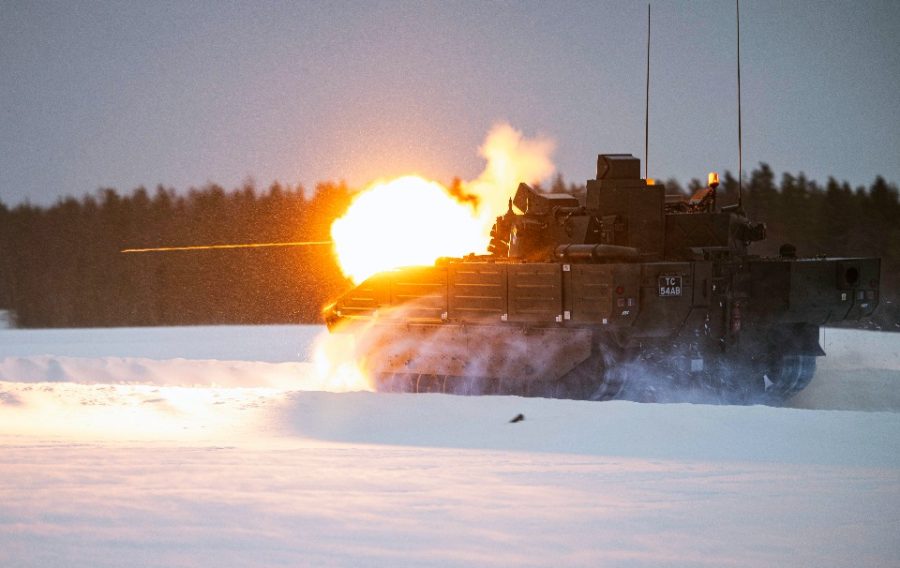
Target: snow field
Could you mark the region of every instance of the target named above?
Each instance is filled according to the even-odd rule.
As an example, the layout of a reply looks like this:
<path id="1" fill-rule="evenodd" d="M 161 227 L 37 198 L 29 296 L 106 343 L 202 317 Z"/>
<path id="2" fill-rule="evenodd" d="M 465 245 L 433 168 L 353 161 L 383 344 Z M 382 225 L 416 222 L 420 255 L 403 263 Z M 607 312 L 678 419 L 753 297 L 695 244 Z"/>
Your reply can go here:
<path id="1" fill-rule="evenodd" d="M 779 566 L 887 566 L 900 564 L 900 412 L 895 385 L 900 375 L 900 335 L 828 330 L 820 373 L 796 404 L 810 409 L 474 397 L 325 392 L 310 360 L 310 345 L 322 329 L 314 325 L 161 329 L 0 331 L 0 566 Z M 513 424 L 508 421 L 521 412 L 526 420 Z"/>

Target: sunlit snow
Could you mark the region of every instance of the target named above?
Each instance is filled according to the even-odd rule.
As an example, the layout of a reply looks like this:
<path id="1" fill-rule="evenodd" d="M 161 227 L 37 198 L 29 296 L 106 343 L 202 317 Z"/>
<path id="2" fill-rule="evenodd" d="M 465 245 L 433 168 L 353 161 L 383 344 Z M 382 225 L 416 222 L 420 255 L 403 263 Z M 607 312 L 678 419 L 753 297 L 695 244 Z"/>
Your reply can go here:
<path id="1" fill-rule="evenodd" d="M 827 353 L 811 386 L 787 408 L 573 401 L 517 398 L 321 392 L 309 349 L 322 328 L 312 326 L 90 330 L 0 330 L 0 566 L 482 566 L 623 566 L 896 566 L 900 554 L 900 334 L 829 330 L 823 334 Z"/>

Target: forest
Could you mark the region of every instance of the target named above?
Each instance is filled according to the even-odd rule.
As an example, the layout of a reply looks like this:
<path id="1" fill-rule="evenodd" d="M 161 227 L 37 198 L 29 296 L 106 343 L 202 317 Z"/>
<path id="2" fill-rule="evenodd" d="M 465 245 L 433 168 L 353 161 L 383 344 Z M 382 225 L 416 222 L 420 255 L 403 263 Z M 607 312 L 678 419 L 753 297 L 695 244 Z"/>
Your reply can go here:
<path id="1" fill-rule="evenodd" d="M 142 187 L 123 195 L 111 187 L 81 198 L 67 197 L 46 208 L 25 203 L 11 207 L 0 202 L 0 309 L 14 313 L 17 326 L 25 328 L 218 324 L 320 323 L 322 307 L 350 286 L 338 269 L 328 246 L 260 248 L 161 253 L 121 254 L 123 248 L 200 244 L 328 241 L 331 222 L 344 212 L 355 192 L 342 183 L 319 183 L 311 193 L 301 186 L 275 184 L 263 190 L 250 183 L 230 191 L 213 184 L 183 192 L 160 186 L 151 192 Z M 881 303 L 871 327 L 900 332 L 900 200 L 896 186 L 879 177 L 868 187 L 855 187 L 830 179 L 823 185 L 799 175 L 783 174 L 779 182 L 768 165 L 762 164 L 743 180 L 743 204 L 749 218 L 767 223 L 768 239 L 750 249 L 755 255 L 776 255 L 781 244 L 794 243 L 800 256 L 880 256 L 882 260 Z M 719 190 L 718 205 L 736 202 L 738 182 L 731 174 L 724 175 Z M 583 193 L 584 188 L 558 176 L 547 190 Z M 691 193 L 701 185 L 696 179 L 683 188 L 676 180 L 667 181 L 667 193 Z"/>

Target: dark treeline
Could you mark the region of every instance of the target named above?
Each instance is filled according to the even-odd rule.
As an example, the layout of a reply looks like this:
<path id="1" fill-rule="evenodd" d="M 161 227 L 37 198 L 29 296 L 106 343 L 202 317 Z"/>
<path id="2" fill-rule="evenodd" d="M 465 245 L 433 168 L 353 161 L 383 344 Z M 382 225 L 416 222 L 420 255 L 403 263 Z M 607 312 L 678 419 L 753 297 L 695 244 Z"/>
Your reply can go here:
<path id="1" fill-rule="evenodd" d="M 302 189 L 273 184 L 267 191 L 259 192 L 249 185 L 229 193 L 214 184 L 182 195 L 160 187 L 151 195 L 142 188 L 125 197 L 110 188 L 79 200 L 69 197 L 48 208 L 25 205 L 10 209 L 0 204 L 0 309 L 13 309 L 20 327 L 169 325 L 211 323 L 317 322 L 322 305 L 346 286 L 327 246 L 271 248 L 130 254 L 120 254 L 122 248 L 227 243 L 248 243 L 328 240 L 331 221 L 345 210 L 351 193 L 344 185 L 320 184 L 311 198 Z"/>
<path id="2" fill-rule="evenodd" d="M 329 240 L 330 223 L 345 210 L 352 192 L 343 185 L 321 183 L 310 197 L 300 188 L 275 184 L 263 192 L 249 185 L 231 192 L 214 185 L 182 194 L 159 187 L 152 195 L 142 188 L 125 197 L 110 188 L 79 200 L 69 197 L 48 208 L 22 205 L 11 209 L 0 203 L 0 308 L 13 310 L 21 327 L 38 327 L 319 322 L 321 307 L 349 286 L 338 271 L 329 246 L 132 254 L 120 254 L 122 248 L 176 245 Z M 854 187 L 830 179 L 825 185 L 785 173 L 779 182 L 765 163 L 744 181 L 743 205 L 751 219 L 767 222 L 769 238 L 751 249 L 757 255 L 776 255 L 781 244 L 794 243 L 799 255 L 880 256 L 882 260 L 882 298 L 876 321 L 883 329 L 900 329 L 900 202 L 897 187 L 878 177 L 870 187 Z M 725 174 L 717 202 L 722 206 L 737 201 L 737 179 Z M 555 191 L 581 192 L 584 186 L 567 185 L 560 175 L 550 187 Z M 693 179 L 684 190 L 674 180 L 667 182 L 668 192 L 690 193 L 701 185 Z"/>

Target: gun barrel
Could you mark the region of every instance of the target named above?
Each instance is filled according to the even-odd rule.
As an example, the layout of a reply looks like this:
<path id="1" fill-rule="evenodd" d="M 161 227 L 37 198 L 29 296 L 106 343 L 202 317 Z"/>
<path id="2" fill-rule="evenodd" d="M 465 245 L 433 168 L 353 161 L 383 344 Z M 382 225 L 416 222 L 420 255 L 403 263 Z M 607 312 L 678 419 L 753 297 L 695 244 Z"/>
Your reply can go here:
<path id="1" fill-rule="evenodd" d="M 300 241 L 298 242 L 247 243 L 199 245 L 161 247 L 137 248 L 124 249 L 119 252 L 123 253 L 167 252 L 232 249 L 247 248 L 282 247 L 315 246 L 330 245 L 333 241 Z"/>

